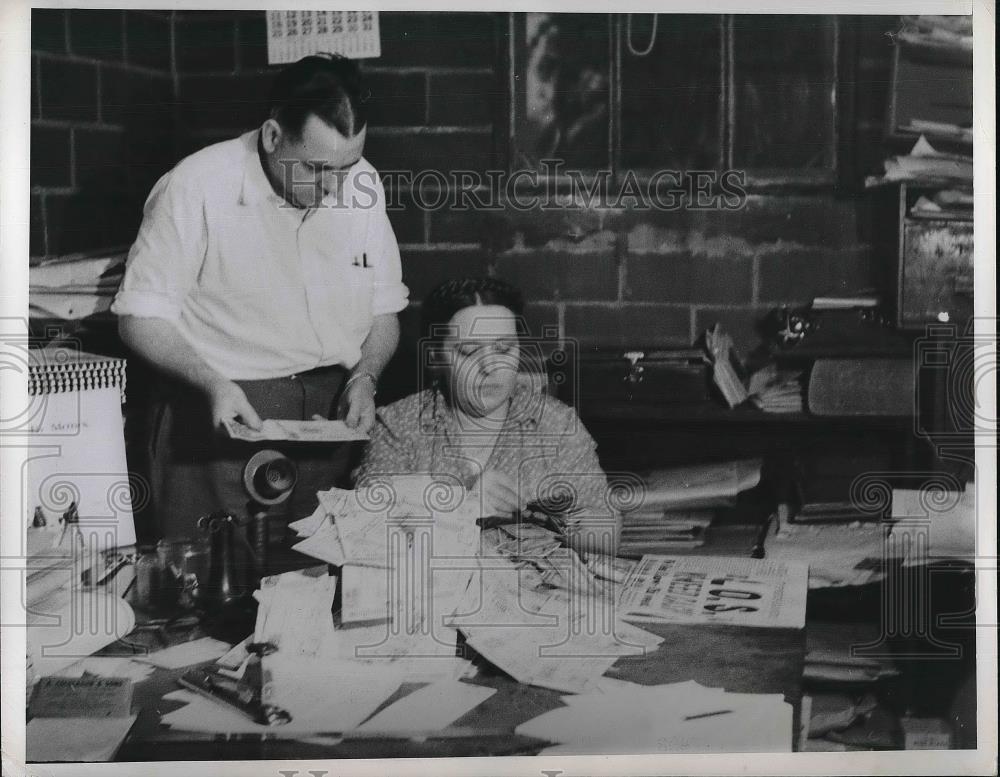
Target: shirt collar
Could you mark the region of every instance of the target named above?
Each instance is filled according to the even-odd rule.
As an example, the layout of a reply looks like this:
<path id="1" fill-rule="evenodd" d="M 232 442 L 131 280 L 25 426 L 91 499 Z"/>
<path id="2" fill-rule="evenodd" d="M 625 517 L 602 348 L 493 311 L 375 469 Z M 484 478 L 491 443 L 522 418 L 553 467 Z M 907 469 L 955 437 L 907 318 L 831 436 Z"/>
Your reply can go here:
<path id="1" fill-rule="evenodd" d="M 273 202 L 279 205 L 288 205 L 282 196 L 276 193 L 266 175 L 261 163 L 258 149 L 260 130 L 255 130 L 244 134 L 241 138 L 246 148 L 242 185 L 239 200 L 240 205 L 252 205 L 267 201 Z M 351 195 L 352 174 L 357 167 L 356 164 L 344 177 L 340 194 L 346 197 Z M 322 207 L 335 208 L 339 206 L 338 192 L 333 192 L 322 199 Z"/>
<path id="2" fill-rule="evenodd" d="M 239 201 L 240 205 L 252 205 L 267 201 L 271 201 L 280 204 L 285 202 L 283 198 L 275 192 L 268 179 L 261 164 L 258 148 L 260 129 L 243 134 L 242 139 L 246 148 L 244 163 L 243 177 Z"/>

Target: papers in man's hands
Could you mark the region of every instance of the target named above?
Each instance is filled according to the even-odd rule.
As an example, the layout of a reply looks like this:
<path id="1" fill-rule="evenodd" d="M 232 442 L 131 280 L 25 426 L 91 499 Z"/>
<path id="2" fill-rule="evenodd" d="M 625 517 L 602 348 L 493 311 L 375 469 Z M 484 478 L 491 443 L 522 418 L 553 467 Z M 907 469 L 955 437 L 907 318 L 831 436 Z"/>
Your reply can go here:
<path id="1" fill-rule="evenodd" d="M 601 677 L 586 694 L 561 697 L 566 706 L 543 714 L 517 727 L 516 733 L 545 739 L 562 745 L 545 750 L 544 754 L 693 753 L 724 752 L 791 752 L 792 708 L 780 695 L 733 694 L 720 689 L 704 687 L 693 681 L 665 685 L 647 686 Z"/>
<path id="2" fill-rule="evenodd" d="M 250 442 L 273 441 L 308 442 L 323 443 L 368 440 L 368 435 L 349 427 L 341 420 L 310 420 L 270 419 L 263 421 L 261 430 L 255 430 L 233 419 L 224 419 L 223 425 L 229 436 L 233 439 Z"/>
<path id="3" fill-rule="evenodd" d="M 676 557 L 648 555 L 641 559 L 623 586 L 619 601 L 620 612 L 629 620 L 703 624 L 718 623 L 777 628 L 804 628 L 809 566 L 792 561 L 777 562 L 736 557 Z"/>

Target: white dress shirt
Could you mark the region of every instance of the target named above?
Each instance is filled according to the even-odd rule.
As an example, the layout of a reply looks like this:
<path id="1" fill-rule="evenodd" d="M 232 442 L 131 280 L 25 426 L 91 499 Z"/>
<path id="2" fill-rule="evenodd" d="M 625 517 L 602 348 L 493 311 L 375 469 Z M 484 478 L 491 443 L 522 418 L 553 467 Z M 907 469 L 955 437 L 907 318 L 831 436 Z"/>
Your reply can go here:
<path id="1" fill-rule="evenodd" d="M 407 305 L 408 290 L 402 282 L 398 245 L 386 214 L 384 190 L 373 167 L 363 158 L 347 172 L 340 196 L 332 193 L 318 209 L 296 209 L 274 192 L 262 168 L 257 149 L 258 130 L 232 140 L 212 145 L 186 158 L 157 182 L 145 204 L 143 221 L 127 261 L 125 276 L 111 309 L 115 314 L 168 319 L 206 362 L 229 379 L 265 379 L 285 376 L 322 366 L 340 364 L 350 368 L 358 362 L 374 316 L 397 312 Z"/>

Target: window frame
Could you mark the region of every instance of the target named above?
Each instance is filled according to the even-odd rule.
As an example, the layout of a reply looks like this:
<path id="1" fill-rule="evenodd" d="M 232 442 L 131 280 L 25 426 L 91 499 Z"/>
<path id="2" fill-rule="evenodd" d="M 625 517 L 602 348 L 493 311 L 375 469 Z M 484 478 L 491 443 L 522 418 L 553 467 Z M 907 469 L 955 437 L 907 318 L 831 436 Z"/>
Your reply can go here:
<path id="1" fill-rule="evenodd" d="M 830 123 L 830 164 L 822 168 L 742 168 L 746 175 L 745 188 L 749 193 L 782 191 L 797 192 L 831 191 L 851 185 L 851 164 L 854 157 L 850 144 L 853 140 L 853 65 L 856 42 L 837 14 L 824 15 L 831 26 L 832 77 Z M 617 187 L 630 172 L 642 185 L 648 183 L 655 169 L 626 167 L 622 161 L 622 85 L 624 37 L 628 13 L 608 13 L 609 43 L 609 109 L 608 156 L 610 167 L 610 184 Z M 507 44 L 503 48 L 506 77 L 504 144 L 507 171 L 517 170 L 519 111 L 523 110 L 525 83 L 522 77 L 526 53 L 525 30 L 525 12 L 509 12 L 501 15 Z M 719 171 L 736 169 L 733 164 L 736 111 L 734 48 L 735 47 L 734 14 L 718 14 L 721 38 L 719 69 L 720 88 L 719 103 Z M 539 188 L 545 187 L 560 192 L 568 190 L 573 179 L 569 175 L 546 176 L 539 170 Z M 585 185 L 594 182 L 594 174 L 580 171 Z"/>

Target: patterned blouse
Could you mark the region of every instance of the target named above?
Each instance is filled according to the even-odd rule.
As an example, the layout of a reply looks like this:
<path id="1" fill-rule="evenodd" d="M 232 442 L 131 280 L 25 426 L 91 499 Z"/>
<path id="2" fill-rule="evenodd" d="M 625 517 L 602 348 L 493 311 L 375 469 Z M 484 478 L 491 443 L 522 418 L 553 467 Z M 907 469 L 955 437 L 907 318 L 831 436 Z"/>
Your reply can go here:
<path id="1" fill-rule="evenodd" d="M 462 429 L 445 396 L 437 389 L 424 390 L 380 409 L 362 462 L 356 474 L 359 483 L 368 475 L 413 474 L 443 475 L 456 478 L 468 488 L 480 475 L 480 461 L 486 458 L 486 468 L 499 471 L 513 479 L 524 502 L 557 500 L 561 505 L 571 495 L 577 518 L 612 519 L 613 515 L 606 501 L 607 481 L 596 454 L 596 445 L 573 409 L 528 382 L 521 382 L 514 391 L 507 419 L 499 435 Z M 488 455 L 485 447 L 496 442 Z M 476 436 L 482 437 L 482 446 L 477 445 Z M 479 447 L 478 456 L 471 451 Z"/>

